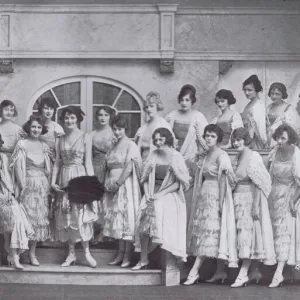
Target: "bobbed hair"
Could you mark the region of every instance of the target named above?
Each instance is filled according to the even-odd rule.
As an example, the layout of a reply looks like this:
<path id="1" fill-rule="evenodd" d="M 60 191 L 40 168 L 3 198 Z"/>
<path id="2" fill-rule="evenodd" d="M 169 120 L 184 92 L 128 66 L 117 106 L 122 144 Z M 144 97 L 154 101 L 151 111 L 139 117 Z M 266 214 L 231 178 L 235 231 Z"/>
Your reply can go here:
<path id="1" fill-rule="evenodd" d="M 16 117 L 18 116 L 18 112 L 15 103 L 10 100 L 6 100 L 8 99 L 4 100 L 0 103 L 0 117 L 4 116 L 3 115 L 3 108 L 4 108 L 8 106 L 13 106 L 14 108 L 14 115 L 12 116 Z"/>
<path id="2" fill-rule="evenodd" d="M 160 134 L 160 136 L 165 138 L 166 139 L 165 144 L 169 146 L 169 147 L 173 147 L 174 143 L 174 139 L 172 133 L 166 128 L 164 128 L 160 127 L 162 128 L 157 128 L 152 135 L 152 140 L 154 145 L 156 146 L 154 139 L 157 134 Z"/>
<path id="3" fill-rule="evenodd" d="M 128 131 L 129 127 L 127 119 L 119 115 L 118 115 L 114 117 L 112 122 L 112 126 L 118 127 L 120 128 L 124 128 L 126 133 Z"/>
<path id="4" fill-rule="evenodd" d="M 178 102 L 180 103 L 183 97 L 187 95 L 190 95 L 190 98 L 193 105 L 197 100 L 196 97 L 196 90 L 194 86 L 187 84 L 182 87 L 178 96 Z"/>
<path id="5" fill-rule="evenodd" d="M 263 91 L 263 88 L 261 84 L 261 81 L 259 80 L 257 75 L 251 75 L 250 77 L 246 79 L 243 83 L 243 88 L 247 85 L 253 84 L 254 88 L 257 94 L 258 93 Z"/>
<path id="6" fill-rule="evenodd" d="M 216 99 L 218 98 L 221 99 L 226 99 L 228 101 L 228 105 L 232 105 L 236 103 L 236 99 L 233 94 L 232 91 L 224 89 L 222 89 L 218 91 L 215 96 L 215 103 L 217 103 Z"/>
<path id="7" fill-rule="evenodd" d="M 243 139 L 244 140 L 244 144 L 245 146 L 249 146 L 251 144 L 252 140 L 250 136 L 249 131 L 245 128 L 241 127 L 236 129 L 232 132 L 231 139 L 232 146 L 235 140 L 239 140 Z"/>
<path id="8" fill-rule="evenodd" d="M 52 120 L 55 116 L 57 108 L 57 103 L 52 99 L 48 97 L 42 99 L 41 100 L 38 107 L 38 111 L 39 115 L 43 116 L 42 115 L 42 111 L 44 107 L 45 106 L 52 107 L 50 108 L 54 109 L 54 112 L 52 118 Z"/>
<path id="9" fill-rule="evenodd" d="M 295 130 L 290 126 L 286 124 L 283 124 L 276 128 L 276 129 L 272 136 L 272 137 L 275 141 L 285 132 L 287 133 L 288 137 L 288 144 L 297 144 L 299 140 L 299 137 Z"/>
<path id="10" fill-rule="evenodd" d="M 159 93 L 152 91 L 148 93 L 145 100 L 143 100 L 143 110 L 145 111 L 147 106 L 151 103 L 155 103 L 157 107 L 157 111 L 163 111 L 164 109 L 164 107 L 162 101 L 161 101 Z"/>
<path id="11" fill-rule="evenodd" d="M 282 96 L 282 99 L 287 99 L 288 97 L 287 90 L 286 86 L 283 83 L 277 82 L 273 83 L 272 83 L 270 87 L 268 92 L 268 96 L 271 97 L 271 92 L 276 89 L 277 89 L 281 92 Z"/>
<path id="12" fill-rule="evenodd" d="M 207 125 L 204 129 L 203 137 L 205 140 L 205 136 L 207 132 L 212 132 L 216 133 L 217 137 L 217 143 L 218 143 L 222 142 L 223 138 L 223 131 L 218 125 L 214 124 L 211 124 Z"/>
<path id="13" fill-rule="evenodd" d="M 43 120 L 41 116 L 31 115 L 28 121 L 24 123 L 23 127 L 22 127 L 25 133 L 29 136 L 30 134 L 30 128 L 33 122 L 35 121 L 41 125 L 42 126 L 42 130 L 41 135 L 43 135 L 47 133 L 48 131 L 47 127 L 44 124 Z"/>
<path id="14" fill-rule="evenodd" d="M 117 114 L 116 110 L 112 108 L 109 106 L 105 105 L 101 105 L 100 107 L 99 105 L 96 111 L 94 116 L 97 121 L 99 113 L 102 109 L 103 110 L 108 114 L 110 115 L 110 119 L 109 124 L 111 125 L 113 121 L 113 119 Z"/>
<path id="15" fill-rule="evenodd" d="M 64 108 L 63 108 L 61 113 L 60 120 L 60 121 L 64 122 L 64 119 L 67 113 L 70 114 L 74 114 L 77 118 L 77 123 L 81 123 L 82 122 L 85 115 L 85 114 L 81 109 L 80 107 L 74 106 L 68 106 Z"/>

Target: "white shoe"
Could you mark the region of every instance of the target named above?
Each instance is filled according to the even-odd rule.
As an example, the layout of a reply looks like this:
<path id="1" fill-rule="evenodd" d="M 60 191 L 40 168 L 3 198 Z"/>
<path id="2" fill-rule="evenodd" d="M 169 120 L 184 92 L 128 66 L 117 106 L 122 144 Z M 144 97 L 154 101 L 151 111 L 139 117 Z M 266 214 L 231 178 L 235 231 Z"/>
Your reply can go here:
<path id="1" fill-rule="evenodd" d="M 200 278 L 199 274 L 194 274 L 196 275 L 189 275 L 187 279 L 187 280 L 182 284 L 187 286 L 191 285 L 196 284 L 199 282 L 199 276 Z"/>
<path id="2" fill-rule="evenodd" d="M 249 278 L 246 274 L 246 276 L 238 276 L 235 281 L 231 286 L 233 288 L 242 287 L 246 287 L 248 282 L 249 282 Z"/>

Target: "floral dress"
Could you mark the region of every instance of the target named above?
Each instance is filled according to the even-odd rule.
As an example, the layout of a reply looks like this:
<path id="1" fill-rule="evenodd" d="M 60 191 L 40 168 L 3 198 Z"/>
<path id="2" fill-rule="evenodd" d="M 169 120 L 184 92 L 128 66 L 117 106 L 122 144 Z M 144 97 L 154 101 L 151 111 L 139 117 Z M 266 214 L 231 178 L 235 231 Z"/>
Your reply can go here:
<path id="1" fill-rule="evenodd" d="M 25 140 L 20 140 L 17 145 L 11 158 L 11 167 L 14 180 L 16 177 L 16 172 L 18 172 L 19 176 L 23 176 L 25 179 L 24 193 L 23 191 L 20 201 L 25 207 L 29 220 L 35 231 L 35 236 L 34 240 L 39 241 L 45 241 L 50 238 L 49 212 L 48 201 L 48 197 L 50 189 L 50 184 L 49 179 L 51 170 L 50 165 L 50 148 L 43 142 L 43 153 L 28 153 L 25 144 Z M 33 159 L 34 156 L 38 157 L 37 160 Z M 42 160 L 39 159 L 42 155 Z"/>
<path id="2" fill-rule="evenodd" d="M 57 241 L 65 242 L 69 240 L 73 242 L 88 241 L 93 237 L 93 223 L 98 219 L 97 210 L 97 205 L 96 200 L 93 204 L 93 210 L 89 205 L 71 204 L 68 198 L 68 193 L 57 194 L 57 206 L 55 212 L 55 237 Z M 62 188 L 67 187 L 70 180 L 74 178 L 87 175 L 84 163 L 86 144 L 90 142 L 87 134 L 82 133 L 72 144 L 69 144 L 64 135 L 59 140 L 59 144 L 61 164 L 58 180 L 58 185 Z"/>

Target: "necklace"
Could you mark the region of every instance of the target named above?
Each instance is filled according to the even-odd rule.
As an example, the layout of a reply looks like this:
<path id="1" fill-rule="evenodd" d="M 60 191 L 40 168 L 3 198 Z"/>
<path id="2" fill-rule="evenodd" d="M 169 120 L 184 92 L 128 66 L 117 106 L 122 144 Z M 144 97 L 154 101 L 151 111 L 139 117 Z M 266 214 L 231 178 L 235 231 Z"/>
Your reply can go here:
<path id="1" fill-rule="evenodd" d="M 286 162 L 291 156 L 291 155 L 293 148 L 287 147 L 283 147 L 285 148 L 279 148 L 278 151 L 278 157 L 279 161 L 284 162 Z"/>

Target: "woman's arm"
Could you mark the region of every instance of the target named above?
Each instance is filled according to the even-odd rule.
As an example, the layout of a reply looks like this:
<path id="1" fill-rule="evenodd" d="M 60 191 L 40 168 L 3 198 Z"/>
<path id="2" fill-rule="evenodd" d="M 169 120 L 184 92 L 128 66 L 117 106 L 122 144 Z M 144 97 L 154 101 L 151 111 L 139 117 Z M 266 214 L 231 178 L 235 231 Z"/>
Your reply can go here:
<path id="1" fill-rule="evenodd" d="M 16 162 L 15 175 L 17 183 L 20 189 L 21 192 L 24 189 L 25 185 L 25 179 L 22 173 L 22 163 L 20 159 L 17 159 Z"/>
<path id="2" fill-rule="evenodd" d="M 259 218 L 259 212 L 260 196 L 260 189 L 256 186 L 254 186 L 253 195 L 252 213 L 252 215 L 253 220 L 258 220 Z"/>
<path id="3" fill-rule="evenodd" d="M 87 136 L 85 138 L 85 165 L 86 173 L 88 176 L 92 176 L 94 175 L 94 171 L 92 161 L 92 145 L 91 138 Z"/>
<path id="4" fill-rule="evenodd" d="M 291 197 L 290 202 L 290 208 L 292 216 L 296 217 L 296 211 L 295 206 L 298 201 L 300 197 L 300 187 L 297 187 L 297 188 L 293 196 Z"/>
<path id="5" fill-rule="evenodd" d="M 59 170 L 60 164 L 60 154 L 59 143 L 59 139 L 56 139 L 55 144 L 55 161 L 52 172 L 51 187 L 57 192 L 62 192 L 62 191 L 58 185 L 56 183 L 57 178 Z"/>
<path id="6" fill-rule="evenodd" d="M 226 176 L 225 171 L 223 171 L 220 177 L 219 184 L 219 198 L 220 212 L 222 213 L 223 204 L 226 190 Z"/>
<path id="7" fill-rule="evenodd" d="M 123 185 L 128 178 L 132 173 L 133 169 L 133 161 L 131 160 L 125 167 L 118 180 L 117 181 L 117 185 L 121 186 L 122 185 Z"/>

